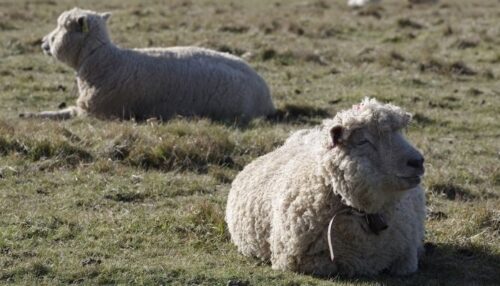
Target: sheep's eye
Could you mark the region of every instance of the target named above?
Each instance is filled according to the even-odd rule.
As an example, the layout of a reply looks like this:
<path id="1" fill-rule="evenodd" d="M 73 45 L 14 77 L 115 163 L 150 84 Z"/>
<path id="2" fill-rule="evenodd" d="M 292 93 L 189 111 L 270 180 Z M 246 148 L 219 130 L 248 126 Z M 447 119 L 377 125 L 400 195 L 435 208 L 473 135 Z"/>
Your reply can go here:
<path id="1" fill-rule="evenodd" d="M 83 17 L 81 17 L 77 19 L 75 30 L 78 32 L 88 32 L 88 26 L 85 18 Z"/>
<path id="2" fill-rule="evenodd" d="M 360 146 L 363 145 L 370 144 L 370 141 L 365 139 L 360 141 L 356 144 Z"/>

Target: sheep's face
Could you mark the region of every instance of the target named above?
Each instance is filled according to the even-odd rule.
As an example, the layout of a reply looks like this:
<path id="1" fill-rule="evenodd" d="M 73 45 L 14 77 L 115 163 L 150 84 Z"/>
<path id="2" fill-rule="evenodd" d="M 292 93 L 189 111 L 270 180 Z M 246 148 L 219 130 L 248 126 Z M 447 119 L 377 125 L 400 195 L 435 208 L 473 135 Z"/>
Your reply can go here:
<path id="1" fill-rule="evenodd" d="M 347 157 L 356 165 L 357 172 L 356 177 L 361 180 L 374 191 L 404 191 L 415 187 L 420 184 L 422 175 L 424 174 L 423 157 L 405 138 L 400 130 L 379 132 L 370 128 L 360 128 L 351 132 L 343 147 Z"/>
<path id="2" fill-rule="evenodd" d="M 90 11 L 74 8 L 74 9 L 64 12 L 58 17 L 56 29 L 43 38 L 41 47 L 45 54 L 50 55 L 76 69 L 79 64 L 87 55 L 100 46 L 109 42 L 109 38 L 107 34 L 106 21 L 110 15 L 109 13 L 100 14 Z"/>
<path id="3" fill-rule="evenodd" d="M 353 106 L 353 108 L 339 112 L 334 119 L 325 121 L 324 126 L 325 133 L 324 142 L 328 156 L 323 159 L 329 164 L 334 164 L 332 175 L 332 179 L 342 183 L 342 187 L 335 190 L 342 196 L 345 202 L 349 205 L 368 212 L 376 212 L 386 204 L 392 202 L 407 191 L 418 186 L 424 173 L 423 156 L 405 138 L 402 132 L 409 122 L 412 116 L 400 108 L 390 104 L 382 104 L 373 99 L 365 99 L 361 104 Z"/>

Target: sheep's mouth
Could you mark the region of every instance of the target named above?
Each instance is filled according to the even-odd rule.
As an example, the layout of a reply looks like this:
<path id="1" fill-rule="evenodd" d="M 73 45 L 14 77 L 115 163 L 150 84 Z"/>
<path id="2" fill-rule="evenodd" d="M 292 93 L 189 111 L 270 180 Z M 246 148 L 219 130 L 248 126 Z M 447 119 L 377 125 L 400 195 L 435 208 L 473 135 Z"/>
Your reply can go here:
<path id="1" fill-rule="evenodd" d="M 399 176 L 397 177 L 405 181 L 411 185 L 413 186 L 413 185 L 415 186 L 421 183 L 421 176 Z"/>
<path id="2" fill-rule="evenodd" d="M 44 54 L 48 56 L 52 56 L 52 54 L 49 47 L 49 49 L 42 48 Z"/>

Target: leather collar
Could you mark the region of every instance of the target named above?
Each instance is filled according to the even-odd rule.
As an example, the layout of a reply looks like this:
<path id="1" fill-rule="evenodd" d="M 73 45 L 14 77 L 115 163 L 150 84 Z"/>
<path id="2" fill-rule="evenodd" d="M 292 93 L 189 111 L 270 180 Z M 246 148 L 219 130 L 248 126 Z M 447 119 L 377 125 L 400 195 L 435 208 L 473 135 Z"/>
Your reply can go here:
<path id="1" fill-rule="evenodd" d="M 364 216 L 365 220 L 368 225 L 369 229 L 376 235 L 377 235 L 382 231 L 388 228 L 388 226 L 383 215 L 379 213 L 371 214 L 369 214 L 365 213 Z"/>
<path id="2" fill-rule="evenodd" d="M 388 228 L 388 226 L 382 213 L 374 213 L 372 214 L 361 211 L 349 206 L 343 204 L 343 208 L 336 212 L 330 221 L 328 228 L 328 238 L 327 236 L 331 260 L 334 261 L 335 256 L 334 255 L 332 241 L 332 234 L 331 232 L 334 221 L 337 215 L 355 215 L 363 218 L 367 226 L 369 231 L 373 234 L 377 235 L 381 232 Z"/>

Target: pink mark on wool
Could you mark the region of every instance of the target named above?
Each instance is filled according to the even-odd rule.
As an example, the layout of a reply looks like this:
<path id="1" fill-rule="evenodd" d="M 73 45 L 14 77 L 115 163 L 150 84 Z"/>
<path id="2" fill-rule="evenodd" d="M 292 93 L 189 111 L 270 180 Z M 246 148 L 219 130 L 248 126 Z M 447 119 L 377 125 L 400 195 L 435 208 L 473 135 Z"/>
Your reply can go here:
<path id="1" fill-rule="evenodd" d="M 364 108 L 364 104 L 362 103 L 354 105 L 353 104 L 352 108 L 357 111 L 362 111 Z"/>

